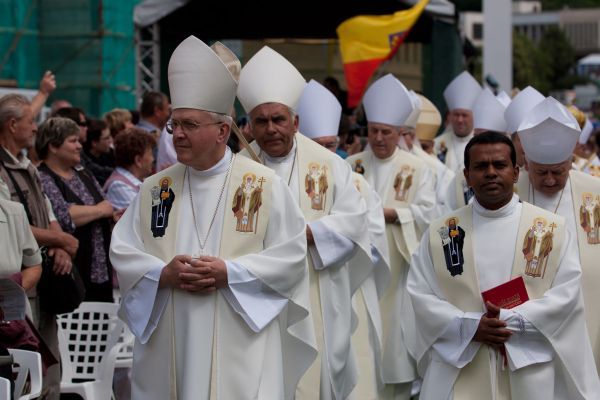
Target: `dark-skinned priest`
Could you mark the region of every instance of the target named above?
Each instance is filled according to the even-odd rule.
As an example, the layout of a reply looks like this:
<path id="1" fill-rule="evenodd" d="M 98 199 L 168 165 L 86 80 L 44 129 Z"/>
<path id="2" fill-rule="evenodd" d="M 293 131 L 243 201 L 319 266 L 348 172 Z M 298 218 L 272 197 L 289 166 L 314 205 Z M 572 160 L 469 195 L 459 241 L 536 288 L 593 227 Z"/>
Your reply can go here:
<path id="1" fill-rule="evenodd" d="M 474 399 L 519 400 L 553 399 L 557 400 L 596 399 L 600 397 L 600 386 L 585 325 L 581 287 L 581 273 L 575 236 L 566 228 L 565 218 L 522 201 L 512 192 L 519 175 L 513 143 L 505 134 L 489 131 L 472 138 L 465 148 L 464 175 L 474 194 L 473 202 L 434 221 L 424 235 L 417 253 L 413 256 L 408 279 L 408 288 L 417 318 L 418 340 L 416 354 L 419 368 L 424 377 L 420 400 Z"/>

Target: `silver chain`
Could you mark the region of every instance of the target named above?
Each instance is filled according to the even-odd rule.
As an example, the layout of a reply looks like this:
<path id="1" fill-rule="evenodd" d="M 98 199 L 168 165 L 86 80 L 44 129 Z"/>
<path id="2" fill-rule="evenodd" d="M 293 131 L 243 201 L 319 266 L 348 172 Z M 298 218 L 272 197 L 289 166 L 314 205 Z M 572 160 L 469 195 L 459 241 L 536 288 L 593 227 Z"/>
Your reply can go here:
<path id="1" fill-rule="evenodd" d="M 191 187 L 190 178 L 189 167 L 186 166 L 186 171 L 188 186 L 191 209 L 192 209 L 193 220 L 196 234 L 200 246 L 200 250 L 203 255 L 204 251 L 204 248 L 206 245 L 218 211 L 227 182 L 228 182 L 231 169 L 234 160 L 237 155 L 233 154 L 229 164 L 222 188 L 221 189 L 215 209 L 208 229 L 204 238 L 204 242 L 200 239 L 200 235 L 198 230 L 198 226 L 195 212 L 192 192 Z"/>

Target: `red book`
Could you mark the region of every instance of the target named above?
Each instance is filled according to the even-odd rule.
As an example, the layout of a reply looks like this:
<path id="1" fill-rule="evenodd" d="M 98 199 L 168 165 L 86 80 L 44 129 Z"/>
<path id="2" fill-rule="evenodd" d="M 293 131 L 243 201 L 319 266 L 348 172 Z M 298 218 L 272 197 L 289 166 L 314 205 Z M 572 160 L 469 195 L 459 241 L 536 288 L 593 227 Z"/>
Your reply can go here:
<path id="1" fill-rule="evenodd" d="M 522 275 L 486 291 L 482 292 L 482 296 L 485 303 L 488 301 L 500 308 L 509 309 L 513 308 L 529 300 L 529 299 Z"/>

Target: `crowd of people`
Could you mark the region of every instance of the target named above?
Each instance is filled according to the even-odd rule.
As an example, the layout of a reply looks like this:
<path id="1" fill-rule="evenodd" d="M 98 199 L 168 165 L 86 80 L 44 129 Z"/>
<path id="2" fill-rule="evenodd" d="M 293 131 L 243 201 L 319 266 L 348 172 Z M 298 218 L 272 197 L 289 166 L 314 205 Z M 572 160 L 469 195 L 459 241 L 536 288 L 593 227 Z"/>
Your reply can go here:
<path id="1" fill-rule="evenodd" d="M 600 318 L 594 311 L 600 277 L 594 260 L 600 255 L 600 137 L 591 118 L 574 106 L 566 106 L 530 87 L 508 94 L 483 87 L 466 71 L 459 74 L 443 91 L 448 111 L 445 118 L 428 98 L 409 89 L 391 73 L 378 78 L 366 90 L 359 110 L 348 110 L 336 80 L 307 81 L 292 63 L 266 46 L 244 64 L 220 42 L 210 47 L 191 35 L 174 50 L 168 66 L 169 95 L 153 91 L 144 96 L 139 112 L 116 108 L 97 120 L 63 100 L 53 102 L 51 116 L 37 127 L 35 118 L 57 84 L 49 72 L 43 77 L 38 96 L 31 101 L 17 94 L 0 97 L 0 224 L 8 257 L 0 259 L 1 277 L 12 276 L 30 295 L 32 326 L 9 338 L 7 324 L 0 325 L 0 346 L 36 349 L 35 329 L 58 360 L 56 316 L 45 311 L 34 289 L 42 274 L 42 247 L 56 275 L 76 268 L 85 285 L 85 301 L 112 302 L 115 288 L 122 295 L 120 315 L 136 338 L 131 381 L 131 399 L 408 399 L 417 394 L 421 400 L 472 399 L 600 399 Z M 44 399 L 58 399 L 61 366 L 53 362 L 44 376 Z M 235 121 L 233 107 L 236 96 L 247 114 Z"/>

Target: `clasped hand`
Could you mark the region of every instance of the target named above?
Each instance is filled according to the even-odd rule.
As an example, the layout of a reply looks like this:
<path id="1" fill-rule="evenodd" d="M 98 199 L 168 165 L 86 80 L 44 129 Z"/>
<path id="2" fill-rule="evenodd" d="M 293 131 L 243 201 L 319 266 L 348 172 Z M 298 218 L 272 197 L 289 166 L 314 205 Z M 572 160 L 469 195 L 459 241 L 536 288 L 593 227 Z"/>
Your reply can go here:
<path id="1" fill-rule="evenodd" d="M 186 255 L 177 255 L 162 269 L 159 285 L 161 287 L 169 287 L 183 290 L 199 294 L 212 292 L 216 290 L 227 286 L 227 270 L 225 262 L 221 259 L 215 257 L 203 256 L 196 258 Z"/>
<path id="2" fill-rule="evenodd" d="M 480 321 L 476 332 L 472 340 L 483 343 L 496 348 L 500 347 L 509 340 L 512 334 L 510 330 L 506 329 L 507 323 L 499 319 L 500 308 L 487 301 L 486 305 L 489 313 L 483 315 Z"/>

